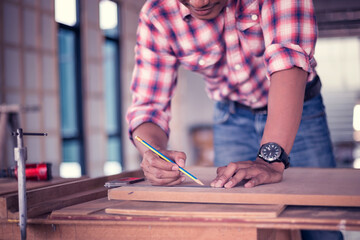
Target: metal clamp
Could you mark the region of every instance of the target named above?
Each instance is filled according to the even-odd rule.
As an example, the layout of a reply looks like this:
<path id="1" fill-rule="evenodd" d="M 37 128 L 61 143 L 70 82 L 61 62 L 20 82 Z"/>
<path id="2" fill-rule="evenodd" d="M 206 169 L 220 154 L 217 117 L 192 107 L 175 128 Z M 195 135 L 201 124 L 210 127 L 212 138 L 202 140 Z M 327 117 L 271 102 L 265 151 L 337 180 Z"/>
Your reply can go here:
<path id="1" fill-rule="evenodd" d="M 24 135 L 33 136 L 47 136 L 47 133 L 24 133 L 22 129 L 18 128 L 12 135 L 17 137 L 17 147 L 14 148 L 14 157 L 18 167 L 18 186 L 19 208 L 19 223 L 21 234 L 21 240 L 26 239 L 27 214 L 26 186 L 25 163 L 27 159 L 27 149 L 24 145 L 23 138 Z"/>

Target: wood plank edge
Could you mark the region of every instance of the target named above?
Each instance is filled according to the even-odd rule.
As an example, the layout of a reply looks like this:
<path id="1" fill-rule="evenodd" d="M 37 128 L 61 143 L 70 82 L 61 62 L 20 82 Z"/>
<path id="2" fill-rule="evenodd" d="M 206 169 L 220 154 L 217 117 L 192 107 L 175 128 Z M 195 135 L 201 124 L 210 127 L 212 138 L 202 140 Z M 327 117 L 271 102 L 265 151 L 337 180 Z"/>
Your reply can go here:
<path id="1" fill-rule="evenodd" d="M 106 190 L 103 188 L 98 188 L 96 189 L 82 192 L 66 196 L 46 202 L 40 203 L 34 206 L 29 207 L 27 212 L 29 219 L 43 214 L 49 213 L 53 211 L 76 204 L 78 204 L 89 201 L 101 198 L 106 197 Z M 12 212 L 8 211 L 8 219 L 18 219 L 18 212 Z"/>

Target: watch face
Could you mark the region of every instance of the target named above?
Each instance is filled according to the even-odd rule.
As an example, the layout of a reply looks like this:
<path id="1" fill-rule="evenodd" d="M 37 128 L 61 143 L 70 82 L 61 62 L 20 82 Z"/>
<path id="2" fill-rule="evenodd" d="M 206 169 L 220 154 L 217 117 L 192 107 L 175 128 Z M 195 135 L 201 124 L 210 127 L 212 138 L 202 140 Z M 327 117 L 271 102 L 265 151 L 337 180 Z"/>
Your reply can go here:
<path id="1" fill-rule="evenodd" d="M 281 149 L 280 146 L 274 143 L 270 143 L 263 145 L 260 152 L 263 158 L 268 161 L 272 161 L 276 160 L 280 157 L 281 153 Z"/>

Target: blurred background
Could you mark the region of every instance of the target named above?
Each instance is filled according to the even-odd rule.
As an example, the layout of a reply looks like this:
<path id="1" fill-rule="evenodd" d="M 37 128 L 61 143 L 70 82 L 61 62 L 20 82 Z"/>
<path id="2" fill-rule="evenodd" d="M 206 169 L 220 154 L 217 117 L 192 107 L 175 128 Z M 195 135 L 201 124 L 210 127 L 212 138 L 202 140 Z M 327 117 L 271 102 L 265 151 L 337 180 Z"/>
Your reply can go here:
<path id="1" fill-rule="evenodd" d="M 12 128 L 19 126 L 28 132 L 48 132 L 48 136 L 43 138 L 25 137 L 25 145 L 28 149 L 28 163 L 48 162 L 52 163 L 53 176 L 78 177 L 84 175 L 93 177 L 118 173 L 139 168 L 140 156 L 128 138 L 127 127 L 124 116 L 131 101 L 129 88 L 134 62 L 134 51 L 138 14 L 145 0 L 0 0 L 0 168 L 15 166 L 13 152 L 14 140 L 10 135 Z M 337 162 L 339 167 L 360 168 L 360 1 L 352 1 L 314 0 L 319 28 L 319 37 L 316 48 L 317 69 L 323 84 L 322 91 L 327 111 L 329 124 Z M 171 124 L 170 148 L 185 151 L 188 156 L 188 165 L 212 166 L 212 111 L 213 103 L 206 95 L 202 78 L 181 68 L 179 74 L 178 88 L 173 103 L 173 117 Z"/>

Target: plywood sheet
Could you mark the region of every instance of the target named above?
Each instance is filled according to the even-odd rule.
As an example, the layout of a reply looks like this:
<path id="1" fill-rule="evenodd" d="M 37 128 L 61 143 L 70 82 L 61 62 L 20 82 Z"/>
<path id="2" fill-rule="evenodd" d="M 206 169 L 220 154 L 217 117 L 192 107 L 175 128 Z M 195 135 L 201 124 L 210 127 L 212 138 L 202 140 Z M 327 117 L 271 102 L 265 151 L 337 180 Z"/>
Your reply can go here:
<path id="1" fill-rule="evenodd" d="M 239 218 L 275 218 L 284 210 L 285 206 L 283 205 L 260 205 L 238 204 L 215 204 L 193 203 L 158 202 L 128 201 L 122 201 L 114 206 L 106 209 L 105 212 L 112 214 L 152 216 L 180 217 L 205 218 L 226 218 L 230 219 Z"/>
<path id="2" fill-rule="evenodd" d="M 173 187 L 151 186 L 145 183 L 134 184 L 134 186 L 127 186 L 108 190 L 108 199 L 127 200 L 150 201 L 177 202 L 221 203 L 255 204 L 305 205 L 316 206 L 360 206 L 360 170 L 352 169 L 330 169 L 308 168 L 290 168 L 285 171 L 283 181 L 279 183 L 263 185 L 252 188 L 244 188 L 242 184 L 232 189 L 216 188 L 211 188 L 209 185 L 216 175 L 216 168 L 197 167 L 188 169 L 195 175 L 207 186 L 202 187 L 190 180 L 185 181 L 183 184 Z"/>
<path id="3" fill-rule="evenodd" d="M 108 208 L 116 206 L 119 202 L 123 202 L 121 201 L 110 201 L 106 198 L 101 198 L 95 200 L 73 205 L 57 210 L 52 211 L 51 215 L 50 216 L 51 219 L 55 219 L 61 217 L 66 217 L 70 216 L 71 218 L 75 216 L 86 216 L 96 212 L 104 212 L 105 208 Z"/>
<path id="4" fill-rule="evenodd" d="M 106 225 L 110 223 L 114 224 L 118 227 L 123 224 L 127 224 L 139 226 L 139 224 L 144 224 L 148 226 L 153 223 L 162 227 L 171 226 L 178 224 L 187 226 L 197 224 L 210 228 L 216 226 L 227 226 L 231 225 L 239 227 L 244 226 L 262 226 L 265 228 L 311 229 L 332 230 L 337 230 L 340 228 L 344 230 L 360 231 L 360 207 L 335 207 L 313 206 L 288 206 L 276 218 L 246 217 L 237 218 L 207 217 L 202 217 L 196 218 L 187 216 L 183 217 L 134 215 L 112 214 L 105 213 L 105 209 L 114 208 L 118 208 L 118 205 L 128 201 L 114 200 L 109 201 L 106 197 L 96 200 L 74 205 L 53 211 L 49 218 L 41 220 L 36 220 L 37 222 L 42 221 L 47 224 L 52 221 L 55 225 L 59 221 L 67 220 L 66 224 L 70 224 L 77 223 L 84 224 L 83 221 L 97 221 L 98 224 Z"/>
<path id="5" fill-rule="evenodd" d="M 105 211 L 106 213 L 130 216 L 156 216 L 177 217 L 192 218 L 196 217 L 205 218 L 267 218 L 273 218 L 278 216 L 286 207 L 282 205 L 259 205 L 237 204 L 215 204 L 181 203 L 159 202 L 127 201 L 122 201 L 118 200 L 110 201 L 105 198 L 71 206 L 58 210 L 53 211 L 50 218 L 54 219 L 58 218 L 71 216 L 72 219 L 76 216 L 82 217 L 87 216 Z"/>

